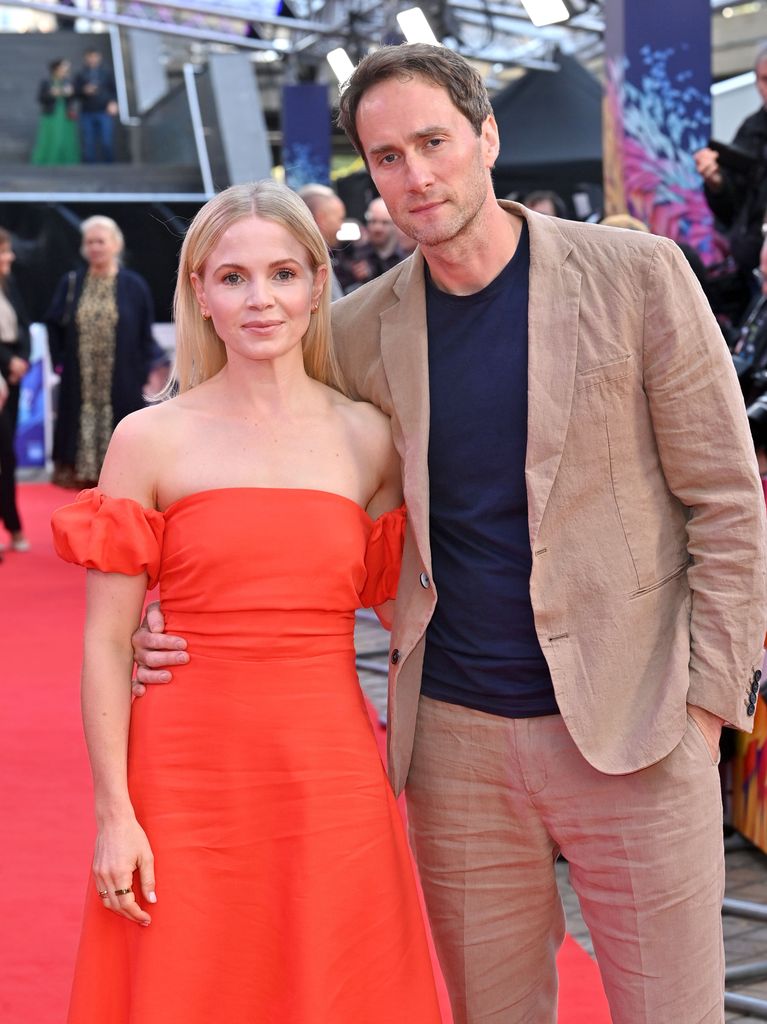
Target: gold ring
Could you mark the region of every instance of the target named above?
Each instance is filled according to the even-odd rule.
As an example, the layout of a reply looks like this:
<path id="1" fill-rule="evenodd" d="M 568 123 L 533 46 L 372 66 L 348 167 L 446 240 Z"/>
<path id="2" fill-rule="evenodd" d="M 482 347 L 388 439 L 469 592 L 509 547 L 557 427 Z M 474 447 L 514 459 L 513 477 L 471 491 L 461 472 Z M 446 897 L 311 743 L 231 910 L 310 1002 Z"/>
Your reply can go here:
<path id="1" fill-rule="evenodd" d="M 132 892 L 132 887 L 127 887 L 129 888 L 125 888 L 114 890 L 114 894 L 120 896 L 128 894 Z"/>
<path id="2" fill-rule="evenodd" d="M 103 899 L 104 898 L 108 897 L 108 890 L 104 890 L 102 891 L 98 891 L 98 896 Z"/>

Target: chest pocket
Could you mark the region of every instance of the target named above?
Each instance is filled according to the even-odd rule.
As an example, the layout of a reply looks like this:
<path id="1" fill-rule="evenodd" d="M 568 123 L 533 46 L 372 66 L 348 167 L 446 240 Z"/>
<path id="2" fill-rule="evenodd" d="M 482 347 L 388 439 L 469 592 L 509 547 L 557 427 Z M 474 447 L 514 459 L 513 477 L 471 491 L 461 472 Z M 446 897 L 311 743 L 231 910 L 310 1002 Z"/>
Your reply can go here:
<path id="1" fill-rule="evenodd" d="M 633 371 L 633 357 L 630 353 L 613 361 L 578 372 L 576 376 L 576 391 L 580 391 L 621 380 L 631 375 Z"/>

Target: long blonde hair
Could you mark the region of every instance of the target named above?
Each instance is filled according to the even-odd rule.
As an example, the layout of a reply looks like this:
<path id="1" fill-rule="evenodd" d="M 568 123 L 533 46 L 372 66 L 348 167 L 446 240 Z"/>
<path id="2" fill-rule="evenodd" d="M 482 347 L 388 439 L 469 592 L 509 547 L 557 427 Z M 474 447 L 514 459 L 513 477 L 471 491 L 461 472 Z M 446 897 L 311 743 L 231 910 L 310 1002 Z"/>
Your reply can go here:
<path id="1" fill-rule="evenodd" d="M 176 325 L 176 358 L 170 381 L 160 397 L 186 391 L 212 377 L 223 368 L 227 361 L 225 345 L 217 334 L 211 320 L 203 320 L 191 280 L 191 273 L 203 274 L 205 262 L 224 234 L 234 222 L 253 215 L 280 224 L 306 249 L 314 274 L 322 266 L 327 267 L 327 279 L 321 295 L 317 312 L 311 316 L 309 326 L 302 340 L 304 366 L 309 376 L 341 391 L 346 391 L 342 373 L 333 349 L 330 329 L 331 271 L 328 249 L 305 203 L 290 189 L 270 179 L 232 186 L 221 192 L 202 207 L 191 222 L 182 246 L 174 302 L 174 317 Z"/>

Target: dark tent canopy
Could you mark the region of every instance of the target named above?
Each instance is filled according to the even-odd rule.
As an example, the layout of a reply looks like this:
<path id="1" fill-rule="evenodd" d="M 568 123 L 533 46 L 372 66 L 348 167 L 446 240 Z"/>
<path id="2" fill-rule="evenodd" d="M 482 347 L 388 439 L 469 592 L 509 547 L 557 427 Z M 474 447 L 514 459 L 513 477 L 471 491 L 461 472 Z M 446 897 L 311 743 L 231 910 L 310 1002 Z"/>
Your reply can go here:
<path id="1" fill-rule="evenodd" d="M 600 192 L 602 182 L 602 88 L 600 82 L 571 57 L 558 52 L 554 60 L 561 66 L 558 72 L 531 70 L 494 96 L 492 104 L 500 132 L 501 147 L 494 174 L 496 194 L 501 197 L 516 191 L 520 197 L 535 189 L 552 189 L 558 192 L 570 207 L 572 194 L 577 191 Z"/>

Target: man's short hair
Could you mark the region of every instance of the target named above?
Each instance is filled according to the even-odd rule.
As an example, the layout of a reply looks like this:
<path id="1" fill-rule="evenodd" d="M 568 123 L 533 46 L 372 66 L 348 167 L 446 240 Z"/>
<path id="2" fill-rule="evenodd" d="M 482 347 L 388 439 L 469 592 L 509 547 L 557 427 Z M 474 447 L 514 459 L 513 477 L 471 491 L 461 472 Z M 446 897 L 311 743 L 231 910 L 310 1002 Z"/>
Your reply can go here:
<path id="1" fill-rule="evenodd" d="M 759 65 L 767 61 L 767 41 L 764 41 L 759 44 L 754 61 L 754 70 L 758 69 Z"/>
<path id="2" fill-rule="evenodd" d="M 418 78 L 446 90 L 455 107 L 465 116 L 477 136 L 481 134 L 483 122 L 493 113 L 488 94 L 481 76 L 463 57 L 440 45 L 416 43 L 404 44 L 384 46 L 363 58 L 344 87 L 340 97 L 337 123 L 341 126 L 359 154 L 365 158 L 356 125 L 357 108 L 365 92 L 381 82 L 394 78 L 403 81 Z"/>

